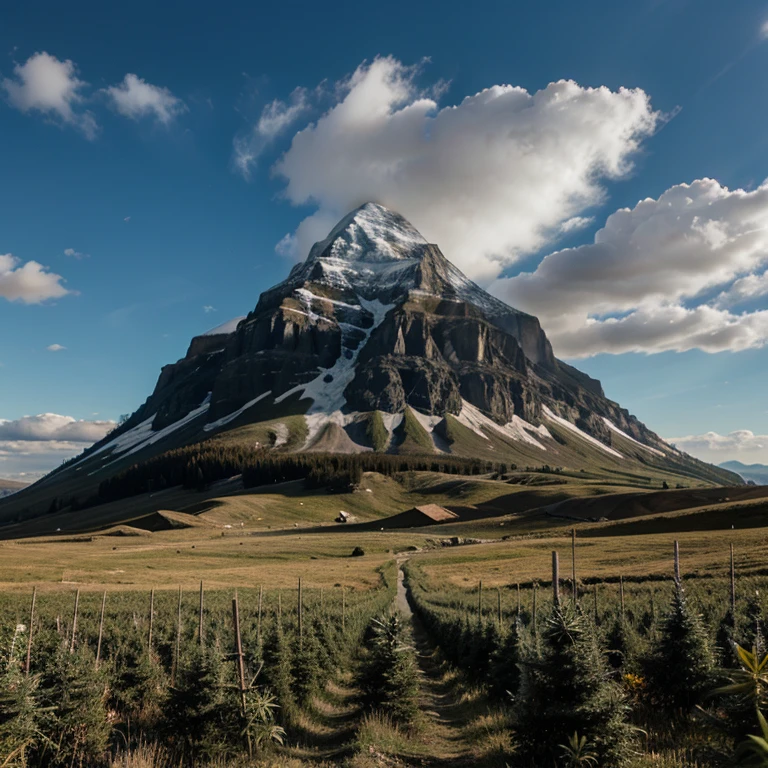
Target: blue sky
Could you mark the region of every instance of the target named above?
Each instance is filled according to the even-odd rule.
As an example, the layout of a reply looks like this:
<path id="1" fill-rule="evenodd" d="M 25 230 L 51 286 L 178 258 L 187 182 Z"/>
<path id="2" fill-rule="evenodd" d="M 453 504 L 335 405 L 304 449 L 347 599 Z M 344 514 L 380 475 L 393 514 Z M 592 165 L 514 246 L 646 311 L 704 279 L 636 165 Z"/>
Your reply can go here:
<path id="1" fill-rule="evenodd" d="M 607 393 L 665 437 L 690 438 L 680 446 L 711 460 L 768 460 L 768 410 L 763 395 L 767 249 L 758 236 L 765 206 L 760 186 L 768 175 L 767 100 L 762 88 L 768 63 L 768 3 L 652 0 L 634 3 L 592 2 L 587 4 L 431 3 L 238 4 L 168 3 L 5 3 L 0 36 L 0 383 L 0 476 L 44 471 L 78 450 L 121 414 L 134 410 L 151 391 L 161 366 L 182 357 L 192 336 L 253 308 L 261 291 L 280 280 L 316 234 L 362 195 L 393 203 L 458 264 L 495 293 L 540 316 L 559 353 L 602 380 Z M 359 124 L 341 117 L 345 99 L 368 86 L 366 107 L 386 112 L 378 129 L 360 128 L 358 153 L 396 137 L 395 149 L 378 162 L 387 166 L 387 181 L 377 185 L 378 168 L 345 175 L 337 168 Z M 503 84 L 527 90 L 525 110 L 462 101 Z M 396 111 L 426 101 L 425 115 L 412 121 L 419 138 L 396 136 Z M 655 201 L 611 228 L 609 255 L 598 234 L 613 213 L 647 198 Z M 525 131 L 531 149 L 519 163 L 497 161 L 492 152 L 515 153 Z M 426 130 L 433 145 L 467 161 L 440 162 L 424 151 Z M 562 100 L 562 111 L 536 106 L 536 92 Z M 615 279 L 588 292 L 607 263 Z M 462 232 L 451 228 L 465 199 L 468 211 Z M 398 155 L 413 151 L 411 168 L 396 171 Z M 580 296 L 572 295 L 574 268 L 585 277 Z M 549 85 L 564 78 L 576 83 L 565 95 Z M 587 125 L 597 112 L 606 116 L 594 133 Z M 653 237 L 667 226 L 671 235 L 659 246 Z M 429 204 L 418 198 L 421 189 L 437 191 Z M 448 130 L 453 112 L 467 123 Z M 292 143 L 296 133 L 315 121 L 318 125 Z M 680 195 L 694 201 L 677 215 Z M 58 416 L 24 422 L 38 413 Z"/>

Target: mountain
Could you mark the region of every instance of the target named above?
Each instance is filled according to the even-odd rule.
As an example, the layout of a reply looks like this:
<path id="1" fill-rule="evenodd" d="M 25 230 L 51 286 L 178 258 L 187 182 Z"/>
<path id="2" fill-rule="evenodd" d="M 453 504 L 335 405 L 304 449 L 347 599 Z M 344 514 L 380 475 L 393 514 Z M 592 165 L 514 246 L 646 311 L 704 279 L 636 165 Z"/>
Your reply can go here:
<path id="1" fill-rule="evenodd" d="M 64 499 L 93 493 L 101 480 L 164 451 L 211 438 L 286 451 L 441 453 L 537 466 L 599 471 L 621 481 L 727 484 L 741 483 L 739 476 L 699 461 L 668 445 L 629 412 L 605 396 L 600 382 L 557 359 L 537 318 L 511 308 L 473 283 L 399 214 L 369 202 L 345 216 L 284 281 L 263 293 L 251 313 L 193 339 L 184 358 L 163 368 L 152 395 L 124 424 L 80 457 L 46 477 L 10 506 L 0 505 L 0 522 L 14 515 L 39 514 L 54 494 Z"/>
<path id="2" fill-rule="evenodd" d="M 7 497 L 21 490 L 28 485 L 25 483 L 16 481 L 0 479 L 0 499 Z"/>
<path id="3" fill-rule="evenodd" d="M 761 464 L 752 464 L 748 465 L 738 461 L 734 460 L 719 464 L 719 467 L 735 473 L 739 475 L 747 481 L 751 481 L 758 485 L 768 485 L 768 466 Z"/>

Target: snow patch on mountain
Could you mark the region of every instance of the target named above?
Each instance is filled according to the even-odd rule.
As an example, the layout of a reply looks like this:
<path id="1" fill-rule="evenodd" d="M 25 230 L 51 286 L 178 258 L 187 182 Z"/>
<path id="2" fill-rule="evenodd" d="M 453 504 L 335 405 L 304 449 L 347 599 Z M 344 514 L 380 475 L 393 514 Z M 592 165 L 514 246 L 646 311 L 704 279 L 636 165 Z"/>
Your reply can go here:
<path id="1" fill-rule="evenodd" d="M 143 442 L 130 449 L 125 455 L 130 455 L 137 452 L 147 446 L 156 443 L 204 414 L 209 410 L 211 397 L 211 393 L 209 392 L 199 407 L 190 411 L 187 415 L 170 425 L 157 431 L 153 431 L 151 435 Z"/>
<path id="2" fill-rule="evenodd" d="M 274 425 L 275 442 L 274 440 L 273 448 L 277 448 L 287 443 L 289 435 L 289 430 L 286 424 L 281 422 Z"/>
<path id="3" fill-rule="evenodd" d="M 666 456 L 663 452 L 659 450 L 640 442 L 619 428 L 607 418 L 603 416 L 603 421 L 610 430 L 649 452 L 662 458 Z"/>
<path id="4" fill-rule="evenodd" d="M 209 391 L 201 405 L 171 425 L 156 431 L 152 430 L 152 424 L 157 414 L 155 414 L 131 429 L 126 431 L 77 462 L 75 466 L 97 455 L 109 451 L 111 455 L 120 454 L 119 458 L 123 456 L 129 456 L 161 440 L 206 413 L 210 406 L 211 394 Z M 88 474 L 94 474 L 98 469 Z M 109 462 L 106 466 L 115 462 Z"/>
<path id="5" fill-rule="evenodd" d="M 437 451 L 441 453 L 446 453 L 450 452 L 450 447 L 445 439 L 434 432 L 435 427 L 443 420 L 443 417 L 436 415 L 424 414 L 411 407 L 411 412 L 423 428 L 430 436 Z"/>
<path id="6" fill-rule="evenodd" d="M 207 432 L 223 427 L 236 419 L 247 410 L 271 394 L 271 391 L 267 391 L 248 402 L 232 413 L 217 420 L 208 423 L 203 426 L 203 430 Z"/>
<path id="7" fill-rule="evenodd" d="M 201 336 L 229 335 L 234 332 L 241 321 L 245 319 L 245 316 L 240 316 L 228 321 L 205 332 Z"/>
<path id="8" fill-rule="evenodd" d="M 147 419 L 131 429 L 124 432 L 78 461 L 72 466 L 77 466 L 86 460 L 88 460 L 97 455 L 109 451 L 116 453 L 123 453 L 136 445 L 145 442 L 152 434 L 152 424 L 157 414 L 154 414 Z"/>
<path id="9" fill-rule="evenodd" d="M 514 415 L 512 421 L 507 426 L 513 425 L 523 429 L 527 432 L 538 436 L 542 438 L 554 439 L 546 426 L 542 424 L 538 426 L 535 426 L 516 415 Z"/>
<path id="10" fill-rule="evenodd" d="M 345 323 L 339 323 L 342 333 L 342 352 L 333 366 L 320 370 L 319 374 L 308 383 L 298 385 L 290 389 L 275 399 L 275 403 L 280 403 L 294 393 L 302 392 L 302 398 L 311 398 L 313 402 L 305 416 L 308 428 L 308 433 L 305 448 L 311 444 L 322 427 L 331 419 L 344 426 L 343 419 L 347 417 L 341 412 L 346 402 L 344 392 L 355 376 L 355 367 L 359 353 L 367 342 L 371 334 L 383 321 L 388 311 L 393 308 L 393 304 L 386 305 L 378 300 L 369 301 L 359 297 L 360 305 L 373 316 L 373 324 L 368 328 L 363 330 Z M 354 350 L 348 349 L 345 343 L 351 330 L 362 331 L 365 335 Z"/>
<path id="11" fill-rule="evenodd" d="M 315 294 L 305 288 L 297 288 L 294 292 L 302 303 L 310 306 L 312 301 L 319 301 L 329 303 L 335 306 L 356 310 L 360 310 L 362 305 L 355 305 L 321 296 Z"/>
<path id="12" fill-rule="evenodd" d="M 548 449 L 531 434 L 537 434 L 541 437 L 551 437 L 547 431 L 545 435 L 538 429 L 521 418 L 514 416 L 512 421 L 504 425 L 499 425 L 476 407 L 462 399 L 462 408 L 457 420 L 483 438 L 489 440 L 486 430 L 491 430 L 519 442 L 523 442 L 533 446 L 544 452 Z"/>
<path id="13" fill-rule="evenodd" d="M 617 458 L 624 459 L 623 455 L 598 440 L 580 429 L 576 425 L 557 415 L 544 404 L 543 409 L 544 416 L 573 433 L 578 435 L 583 439 L 599 448 L 605 452 Z"/>

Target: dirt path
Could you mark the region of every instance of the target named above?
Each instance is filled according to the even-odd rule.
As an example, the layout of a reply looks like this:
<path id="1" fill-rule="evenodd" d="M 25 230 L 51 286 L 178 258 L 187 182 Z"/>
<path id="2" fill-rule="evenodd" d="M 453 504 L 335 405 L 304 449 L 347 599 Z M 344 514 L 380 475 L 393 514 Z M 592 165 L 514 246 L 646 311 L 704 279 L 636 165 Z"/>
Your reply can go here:
<path id="1" fill-rule="evenodd" d="M 467 703 L 461 700 L 457 691 L 457 677 L 444 662 L 440 661 L 422 623 L 412 610 L 408 600 L 408 593 L 400 561 L 399 564 L 396 606 L 411 622 L 418 665 L 421 674 L 420 697 L 421 708 L 427 719 L 423 732 L 419 735 L 420 747 L 426 747 L 426 757 L 419 756 L 418 765 L 459 767 L 460 766 L 476 764 L 464 737 L 464 728 L 467 723 Z"/>

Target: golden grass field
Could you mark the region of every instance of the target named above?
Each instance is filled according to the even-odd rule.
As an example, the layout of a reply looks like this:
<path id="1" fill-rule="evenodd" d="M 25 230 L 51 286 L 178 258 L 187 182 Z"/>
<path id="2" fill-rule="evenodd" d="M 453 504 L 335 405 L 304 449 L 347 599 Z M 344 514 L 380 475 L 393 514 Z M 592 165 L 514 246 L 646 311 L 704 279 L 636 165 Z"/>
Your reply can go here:
<path id="1" fill-rule="evenodd" d="M 673 540 L 680 540 L 684 573 L 725 575 L 730 542 L 734 544 L 740 573 L 752 573 L 764 567 L 768 557 L 768 522 L 763 499 L 726 503 L 598 523 L 581 523 L 549 516 L 544 509 L 564 498 L 594 498 L 628 490 L 593 481 L 538 486 L 420 473 L 396 480 L 369 473 L 357 493 L 336 495 L 305 491 L 299 482 L 261 490 L 220 495 L 170 491 L 159 501 L 173 501 L 176 511 L 163 513 L 167 522 L 188 527 L 148 531 L 125 525 L 98 529 L 98 522 L 105 517 L 101 508 L 73 513 L 94 518 L 83 526 L 92 533 L 11 539 L 0 542 L 0 590 L 28 589 L 33 584 L 43 589 L 123 590 L 192 588 L 202 579 L 209 588 L 293 586 L 300 575 L 308 587 L 339 585 L 363 588 L 378 584 L 378 568 L 401 552 L 416 559 L 430 579 L 463 587 L 482 581 L 492 587 L 549 578 L 552 549 L 561 551 L 564 562 L 570 562 L 570 529 L 576 525 L 578 576 L 604 579 L 671 574 Z M 332 522 L 342 508 L 360 521 L 374 521 L 427 501 L 448 506 L 480 519 L 405 530 L 362 530 Z M 135 508 L 137 519 L 158 507 L 158 500 L 139 497 L 126 502 Z M 482 543 L 451 547 L 440 546 L 440 540 L 451 536 L 479 538 Z M 357 545 L 366 551 L 363 557 L 350 556 Z"/>

